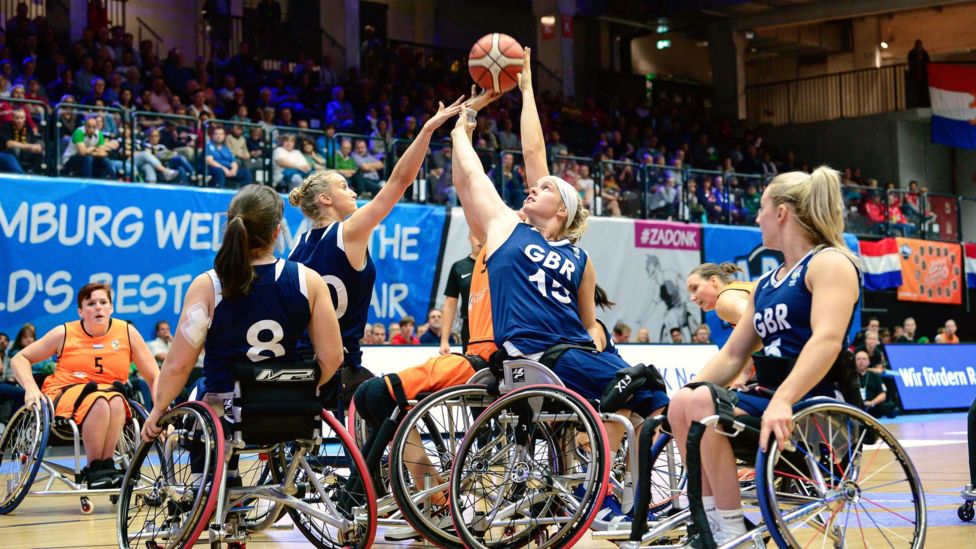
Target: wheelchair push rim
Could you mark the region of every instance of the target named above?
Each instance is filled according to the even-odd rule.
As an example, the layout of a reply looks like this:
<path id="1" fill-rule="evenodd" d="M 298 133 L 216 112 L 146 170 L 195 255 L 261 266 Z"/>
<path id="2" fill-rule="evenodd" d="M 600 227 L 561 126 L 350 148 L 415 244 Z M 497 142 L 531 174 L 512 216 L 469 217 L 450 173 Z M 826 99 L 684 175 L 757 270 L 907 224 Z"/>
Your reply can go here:
<path id="1" fill-rule="evenodd" d="M 924 546 L 926 527 L 926 505 L 920 479 L 904 448 L 877 420 L 862 411 L 844 404 L 824 403 L 809 406 L 799 411 L 794 418 L 793 450 L 782 451 L 775 442 L 768 453 L 759 452 L 757 460 L 757 489 L 761 511 L 772 538 L 779 547 L 869 547 L 874 546 L 920 548 Z"/>
<path id="2" fill-rule="evenodd" d="M 51 422 L 49 406 L 42 402 L 40 406 L 21 407 L 10 420 L 0 439 L 0 515 L 5 515 L 13 511 L 21 502 L 30 490 L 42 462 L 47 445 Z"/>
<path id="3" fill-rule="evenodd" d="M 159 422 L 164 431 L 156 441 L 140 443 L 133 457 L 122 484 L 117 512 L 118 544 L 123 548 L 150 547 L 191 547 L 207 526 L 216 506 L 218 481 L 224 476 L 225 456 L 223 431 L 219 419 L 210 407 L 201 402 L 186 402 L 164 414 Z M 190 444 L 197 444 L 201 447 L 198 451 L 203 462 L 202 473 L 191 473 Z M 143 489 L 139 486 L 147 477 L 153 480 L 152 485 Z M 155 514 L 139 521 L 144 509 Z M 131 527 L 142 527 L 134 532 L 130 532 Z M 148 475 L 143 470 L 144 466 L 150 468 Z"/>
<path id="4" fill-rule="evenodd" d="M 590 405 L 571 390 L 558 386 L 537 385 L 510 392 L 480 414 L 459 448 L 452 471 L 450 497 L 452 517 L 456 530 L 467 547 L 571 547 L 586 531 L 600 509 L 608 486 L 610 459 L 603 423 Z M 590 462 L 582 464 L 574 445 L 578 433 L 585 433 L 591 442 Z"/>

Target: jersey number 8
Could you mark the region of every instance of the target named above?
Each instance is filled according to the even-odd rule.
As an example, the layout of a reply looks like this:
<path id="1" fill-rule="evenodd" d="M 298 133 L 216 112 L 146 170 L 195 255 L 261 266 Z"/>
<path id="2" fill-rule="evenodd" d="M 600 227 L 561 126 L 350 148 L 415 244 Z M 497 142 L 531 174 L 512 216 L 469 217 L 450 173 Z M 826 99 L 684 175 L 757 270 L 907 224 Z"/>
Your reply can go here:
<path id="1" fill-rule="evenodd" d="M 282 326 L 277 322 L 273 320 L 262 320 L 251 325 L 247 332 L 246 337 L 247 343 L 252 346 L 247 350 L 247 355 L 250 360 L 254 362 L 258 362 L 270 358 L 276 358 L 286 355 L 285 347 L 279 343 L 284 339 L 284 332 Z M 267 340 L 260 339 L 261 334 L 266 331 L 270 333 L 271 337 Z M 270 357 L 267 352 L 271 353 Z"/>

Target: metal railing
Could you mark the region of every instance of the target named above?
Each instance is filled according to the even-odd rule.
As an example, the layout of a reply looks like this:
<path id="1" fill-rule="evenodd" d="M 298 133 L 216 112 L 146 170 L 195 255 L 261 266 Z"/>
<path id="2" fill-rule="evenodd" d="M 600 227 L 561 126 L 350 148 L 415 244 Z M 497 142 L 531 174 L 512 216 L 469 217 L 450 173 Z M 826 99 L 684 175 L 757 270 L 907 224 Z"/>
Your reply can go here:
<path id="1" fill-rule="evenodd" d="M 747 119 L 752 123 L 779 125 L 820 121 L 863 116 L 906 109 L 906 63 L 888 66 L 771 83 L 746 86 Z"/>
<path id="2" fill-rule="evenodd" d="M 90 115 L 108 114 L 115 117 L 121 122 L 126 114 L 121 109 L 80 104 L 76 103 L 60 103 L 53 108 L 52 114 L 55 121 L 55 143 L 54 150 L 56 155 L 53 162 L 55 176 L 60 176 L 66 159 L 62 156 L 65 151 L 61 146 L 66 145 L 60 135 L 67 132 L 69 144 L 74 131 L 79 127 L 77 126 L 65 128 L 66 119 L 61 118 L 61 113 L 75 113 L 73 119 L 77 125 L 80 116 L 82 125 L 84 119 Z"/>

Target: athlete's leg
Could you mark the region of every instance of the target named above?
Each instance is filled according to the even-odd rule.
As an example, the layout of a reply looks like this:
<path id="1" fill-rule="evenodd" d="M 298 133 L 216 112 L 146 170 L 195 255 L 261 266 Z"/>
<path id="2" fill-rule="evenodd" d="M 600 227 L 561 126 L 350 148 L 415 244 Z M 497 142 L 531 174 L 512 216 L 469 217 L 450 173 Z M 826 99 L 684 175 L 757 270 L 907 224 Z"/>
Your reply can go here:
<path id="1" fill-rule="evenodd" d="M 127 417 L 127 406 L 122 396 L 115 396 L 110 399 L 109 404 L 110 415 L 108 427 L 106 432 L 103 453 L 100 457 L 102 459 L 111 459 L 119 439 Z"/>
<path id="2" fill-rule="evenodd" d="M 102 459 L 105 452 L 106 437 L 111 421 L 111 412 L 108 401 L 103 398 L 97 398 L 90 408 L 82 423 L 82 435 L 86 453 L 89 463 Z"/>

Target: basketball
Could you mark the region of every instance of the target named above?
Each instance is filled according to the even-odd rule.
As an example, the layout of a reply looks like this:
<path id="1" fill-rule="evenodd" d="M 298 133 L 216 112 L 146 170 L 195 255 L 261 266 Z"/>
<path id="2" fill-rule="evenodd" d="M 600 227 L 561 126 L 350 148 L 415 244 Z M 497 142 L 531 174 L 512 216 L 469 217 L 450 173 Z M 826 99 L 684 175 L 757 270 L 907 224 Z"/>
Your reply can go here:
<path id="1" fill-rule="evenodd" d="M 493 33 L 481 37 L 473 46 L 469 55 L 469 71 L 473 79 L 480 87 L 502 93 L 509 91 L 517 85 L 517 76 L 522 69 L 523 61 L 523 48 L 513 37 L 500 33 Z"/>

